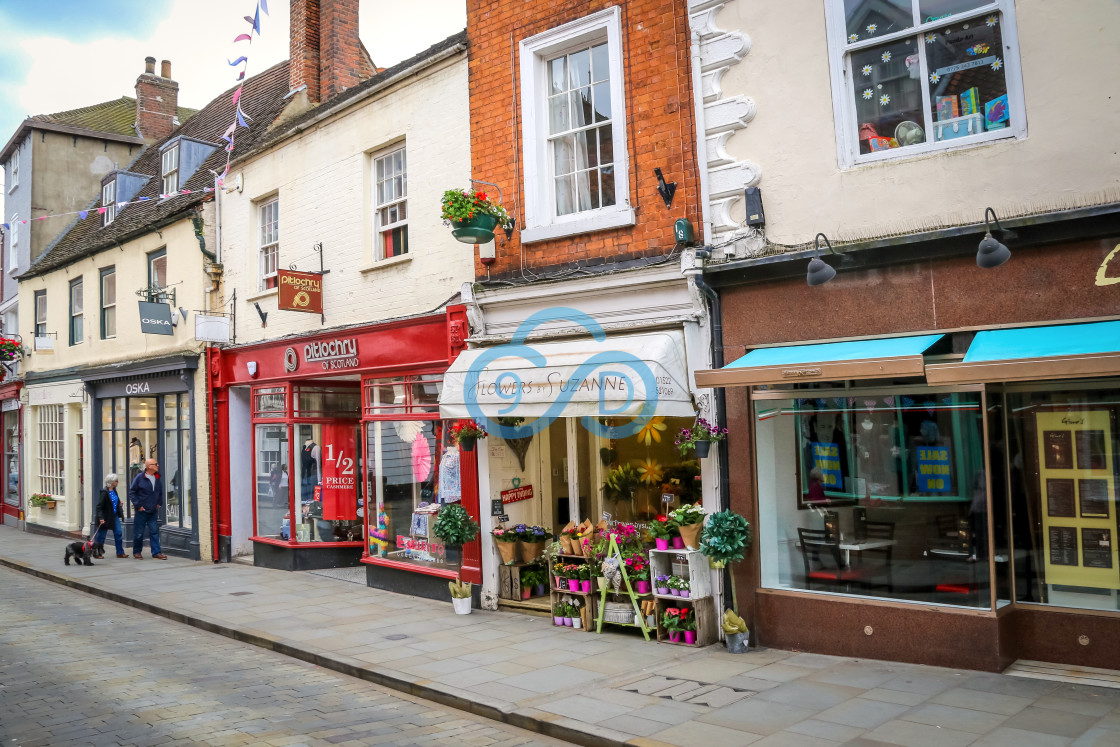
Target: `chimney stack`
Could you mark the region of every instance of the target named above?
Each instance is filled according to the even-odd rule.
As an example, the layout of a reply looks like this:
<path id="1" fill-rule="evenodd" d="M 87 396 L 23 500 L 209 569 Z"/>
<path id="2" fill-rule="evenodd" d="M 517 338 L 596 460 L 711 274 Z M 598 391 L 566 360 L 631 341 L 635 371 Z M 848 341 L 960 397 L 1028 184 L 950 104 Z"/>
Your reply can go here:
<path id="1" fill-rule="evenodd" d="M 171 133 L 177 126 L 177 114 L 178 84 L 170 78 L 172 65 L 166 59 L 161 63 L 161 77 L 154 74 L 155 57 L 146 57 L 145 62 L 145 72 L 137 79 L 135 88 L 137 109 L 136 128 L 140 136 L 149 143 L 161 140 Z"/>
<path id="2" fill-rule="evenodd" d="M 294 90 L 306 85 L 308 97 L 314 102 L 323 101 L 355 85 L 372 74 L 372 69 L 361 46 L 358 33 L 358 0 L 290 0 L 290 88 Z"/>

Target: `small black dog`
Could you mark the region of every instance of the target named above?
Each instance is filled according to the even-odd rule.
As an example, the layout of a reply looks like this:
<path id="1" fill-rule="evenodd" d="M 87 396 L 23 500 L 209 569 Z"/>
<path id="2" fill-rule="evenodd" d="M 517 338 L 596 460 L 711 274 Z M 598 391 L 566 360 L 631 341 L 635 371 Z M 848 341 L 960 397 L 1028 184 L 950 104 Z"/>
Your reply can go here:
<path id="1" fill-rule="evenodd" d="M 91 540 L 84 542 L 73 542 L 67 545 L 64 560 L 65 565 L 69 566 L 71 556 L 73 556 L 77 565 L 83 565 L 90 566 L 94 565 L 91 561 L 94 555 L 96 545 Z"/>

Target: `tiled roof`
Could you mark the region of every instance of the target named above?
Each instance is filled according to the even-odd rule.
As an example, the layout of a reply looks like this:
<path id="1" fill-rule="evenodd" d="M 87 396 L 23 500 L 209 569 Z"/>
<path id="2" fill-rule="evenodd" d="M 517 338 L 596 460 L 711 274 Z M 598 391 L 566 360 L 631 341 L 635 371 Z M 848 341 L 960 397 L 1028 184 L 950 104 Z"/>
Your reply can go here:
<path id="1" fill-rule="evenodd" d="M 147 196 L 149 201 L 130 204 L 119 211 L 111 225 L 103 227 L 95 209 L 101 205 L 99 195 L 90 205 L 91 212 L 86 219 L 75 221 L 22 276 L 33 277 L 65 265 L 90 254 L 130 240 L 172 220 L 176 220 L 212 195 L 201 192 L 204 188 L 213 186 L 212 170 L 220 173 L 224 169 L 227 155 L 220 137 L 236 118 L 232 97 L 235 87 L 217 97 L 166 138 L 148 148 L 126 169 L 130 172 L 152 177 L 132 200 Z M 289 90 L 288 65 L 287 60 L 245 81 L 240 101 L 242 110 L 249 117 L 250 128 L 238 128 L 235 137 L 235 157 L 249 153 L 261 144 L 268 128 L 283 110 Z M 181 136 L 219 145 L 180 189 L 194 193 L 163 200 L 158 199 L 161 187 L 160 146 Z"/>
<path id="2" fill-rule="evenodd" d="M 116 100 L 52 114 L 36 115 L 29 118 L 30 122 L 41 122 L 79 127 L 100 132 L 111 133 L 131 137 L 138 137 L 135 127 L 136 117 L 136 99 L 129 97 L 122 97 Z M 198 110 L 178 106 L 178 117 L 181 124 L 185 124 Z"/>

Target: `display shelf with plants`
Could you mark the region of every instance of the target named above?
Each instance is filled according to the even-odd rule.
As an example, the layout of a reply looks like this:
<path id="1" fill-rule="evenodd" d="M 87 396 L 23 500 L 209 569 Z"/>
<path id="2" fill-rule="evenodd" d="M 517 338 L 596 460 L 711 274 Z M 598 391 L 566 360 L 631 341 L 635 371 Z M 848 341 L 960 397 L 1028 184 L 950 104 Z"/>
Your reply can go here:
<path id="1" fill-rule="evenodd" d="M 689 599 L 712 597 L 711 575 L 708 558 L 701 551 L 679 550 L 649 550 L 649 563 L 651 576 L 654 580 L 654 594 L 660 598 L 680 598 L 680 592 L 687 590 Z M 661 587 L 662 579 L 671 582 L 676 578 L 676 583 L 669 583 Z M 678 594 L 671 593 L 675 585 Z"/>
<path id="2" fill-rule="evenodd" d="M 551 561 L 548 567 L 548 582 L 554 613 L 554 623 L 590 632 L 594 613 L 596 607 L 594 591 L 595 586 L 594 569 L 588 559 L 584 556 L 553 552 L 545 554 Z M 568 626 L 565 622 L 556 623 L 556 607 L 561 604 L 576 605 L 582 624 Z M 556 547 L 562 546 L 557 542 Z"/>
<path id="3" fill-rule="evenodd" d="M 710 597 L 699 599 L 656 599 L 657 638 L 659 642 L 682 646 L 699 647 L 714 644 L 718 639 L 718 632 L 719 621 L 716 615 L 715 600 Z"/>

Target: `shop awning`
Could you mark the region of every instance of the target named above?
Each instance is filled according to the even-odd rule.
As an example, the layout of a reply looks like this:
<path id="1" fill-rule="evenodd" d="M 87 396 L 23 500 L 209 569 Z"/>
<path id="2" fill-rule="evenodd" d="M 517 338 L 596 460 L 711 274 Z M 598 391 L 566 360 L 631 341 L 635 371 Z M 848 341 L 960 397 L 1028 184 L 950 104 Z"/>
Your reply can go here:
<path id="1" fill-rule="evenodd" d="M 608 337 L 601 342 L 587 339 L 474 349 L 461 353 L 446 373 L 440 401 L 441 416 L 451 418 L 473 417 L 467 402 L 475 403 L 485 417 L 530 417 L 633 416 L 639 414 L 647 400 L 655 401 L 654 415 L 694 417 L 695 411 L 688 382 L 683 333 L 676 331 Z"/>
<path id="2" fill-rule="evenodd" d="M 961 363 L 930 364 L 926 369 L 926 380 L 932 384 L 948 384 L 1114 376 L 1120 373 L 1120 321 L 978 331 Z"/>
<path id="3" fill-rule="evenodd" d="M 826 381 L 921 376 L 925 369 L 923 353 L 945 336 L 941 334 L 788 346 L 756 349 L 721 369 L 696 372 L 697 386 L 704 387 L 749 386 L 808 381 Z"/>

